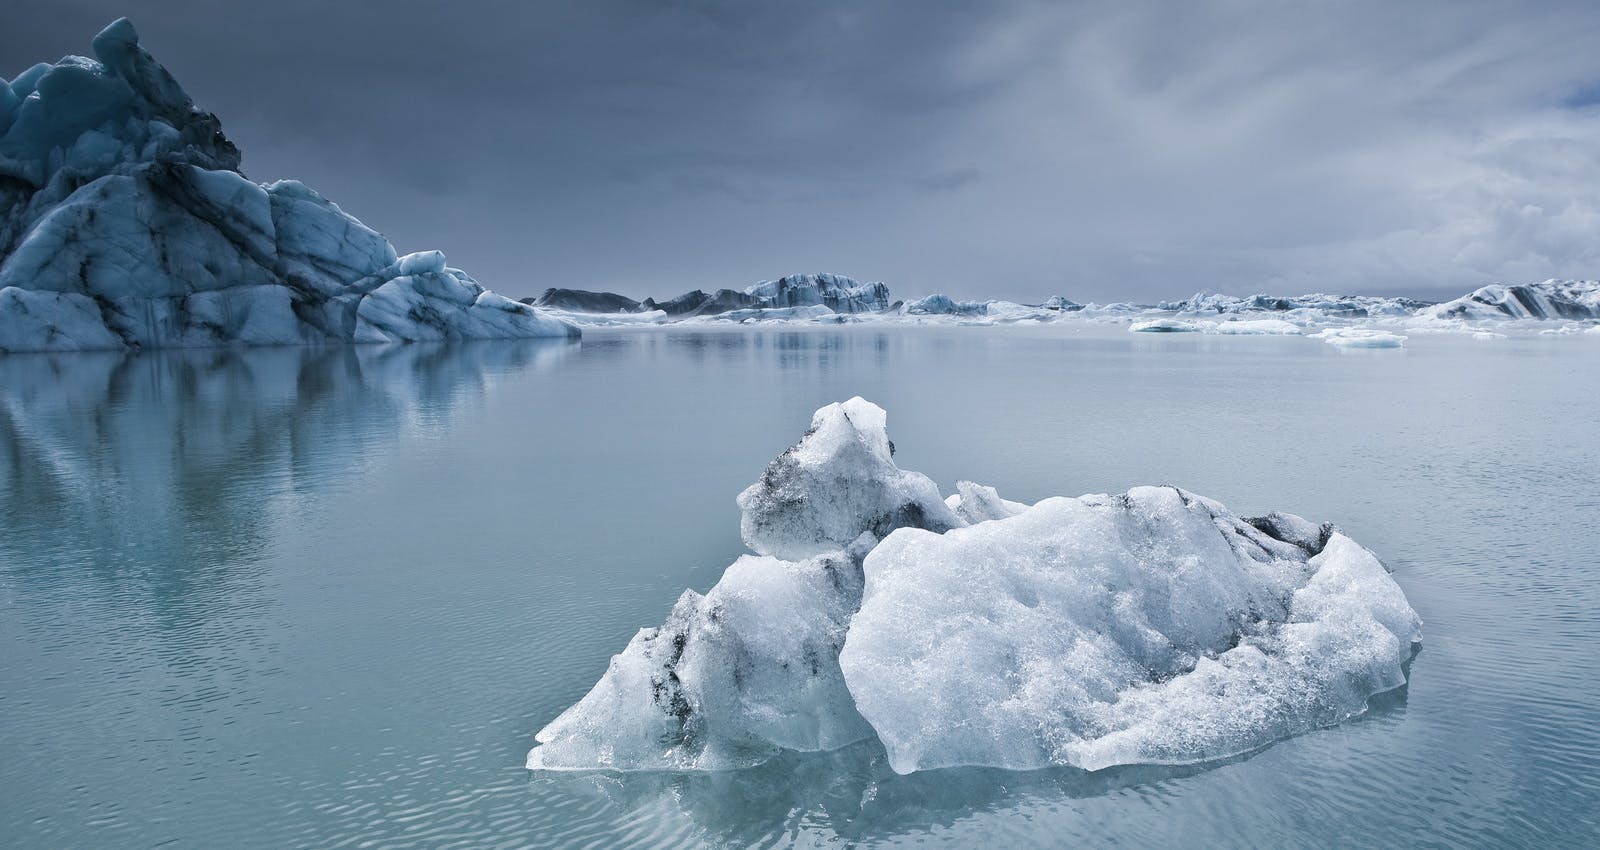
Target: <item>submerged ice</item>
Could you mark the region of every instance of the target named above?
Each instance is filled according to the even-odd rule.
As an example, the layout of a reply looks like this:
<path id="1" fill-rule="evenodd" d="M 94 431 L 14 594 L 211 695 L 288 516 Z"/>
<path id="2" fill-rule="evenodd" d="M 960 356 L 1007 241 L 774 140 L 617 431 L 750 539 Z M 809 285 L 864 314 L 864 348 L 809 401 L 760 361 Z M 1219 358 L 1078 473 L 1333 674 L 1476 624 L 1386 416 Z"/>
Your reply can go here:
<path id="1" fill-rule="evenodd" d="M 818 751 L 876 738 L 898 773 L 968 764 L 1020 769 L 1062 765 L 1094 770 L 1120 764 L 1193 762 L 1231 755 L 1360 714 L 1371 696 L 1405 684 L 1405 666 L 1420 638 L 1420 621 L 1380 560 L 1334 527 L 1282 513 L 1246 519 L 1203 497 L 1172 487 L 1137 487 L 1124 494 L 1045 499 L 1033 506 L 1001 498 L 996 489 L 964 481 L 946 498 L 926 476 L 897 467 L 883 409 L 857 398 L 818 410 L 807 433 L 739 497 L 744 541 L 750 548 L 705 595 L 686 590 L 661 627 L 639 631 L 587 695 L 541 730 L 527 763 L 533 769 L 716 770 L 757 764 L 781 750 Z"/>

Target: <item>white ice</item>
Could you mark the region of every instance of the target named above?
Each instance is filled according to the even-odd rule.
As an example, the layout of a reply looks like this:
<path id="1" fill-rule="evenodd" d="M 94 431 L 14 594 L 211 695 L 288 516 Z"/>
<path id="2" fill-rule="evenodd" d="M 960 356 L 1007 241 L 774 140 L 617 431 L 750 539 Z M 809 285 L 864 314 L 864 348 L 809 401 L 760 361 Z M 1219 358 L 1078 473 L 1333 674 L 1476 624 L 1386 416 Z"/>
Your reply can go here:
<path id="1" fill-rule="evenodd" d="M 761 479 L 740 493 L 737 502 L 742 511 L 741 530 L 745 544 L 758 553 L 794 560 L 840 549 L 867 532 L 880 539 L 895 528 L 907 525 L 939 531 L 961 524 L 927 475 L 899 469 L 893 461 L 894 448 L 887 435 L 885 411 L 858 397 L 817 410 L 804 439 L 771 461 Z"/>
<path id="2" fill-rule="evenodd" d="M 1362 712 L 1370 695 L 1400 685 L 1419 624 L 1378 560 L 1335 531 L 1317 556 L 1257 529 L 1212 501 L 1172 488 L 1143 487 L 1123 495 L 1049 499 L 1011 517 L 937 534 L 904 529 L 890 536 L 865 559 L 865 593 L 839 661 L 858 709 L 874 727 L 898 773 L 964 764 L 1026 769 L 1057 765 L 1096 769 L 1127 763 L 1181 763 L 1227 756 Z"/>
<path id="3" fill-rule="evenodd" d="M 1358 349 L 1382 349 L 1402 347 L 1407 337 L 1374 328 L 1328 328 L 1310 336 L 1321 339 L 1328 344 L 1343 348 Z"/>
<path id="4" fill-rule="evenodd" d="M 1129 325 L 1128 331 L 1138 333 L 1177 333 L 1200 332 L 1204 330 L 1203 326 L 1199 323 L 1163 318 L 1135 322 Z"/>
<path id="5" fill-rule="evenodd" d="M 533 769 L 714 770 L 755 764 L 782 750 L 825 750 L 876 737 L 899 772 L 968 764 L 1023 769 L 1064 764 L 1092 770 L 1118 764 L 1192 762 L 1231 755 L 1359 714 L 1371 696 L 1405 683 L 1404 666 L 1420 636 L 1418 618 L 1378 559 L 1333 527 L 1280 513 L 1244 520 L 1211 500 L 1171 487 L 1139 487 L 1121 495 L 1047 499 L 1029 507 L 969 481 L 944 501 L 929 478 L 896 467 L 883 409 L 858 398 L 818 410 L 807 433 L 739 497 L 745 543 L 764 555 L 740 557 L 705 596 L 686 590 L 661 628 L 640 630 L 589 693 L 539 732 L 527 764 Z"/>

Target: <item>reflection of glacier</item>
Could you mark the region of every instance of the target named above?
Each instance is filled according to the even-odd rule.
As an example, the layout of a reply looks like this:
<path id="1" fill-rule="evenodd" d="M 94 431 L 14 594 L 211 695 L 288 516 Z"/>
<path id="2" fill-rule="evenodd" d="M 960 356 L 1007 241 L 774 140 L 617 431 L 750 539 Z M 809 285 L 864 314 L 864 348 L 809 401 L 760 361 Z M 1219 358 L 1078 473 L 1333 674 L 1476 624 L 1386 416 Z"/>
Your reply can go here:
<path id="1" fill-rule="evenodd" d="M 896 774 L 967 765 L 1019 769 L 1191 763 L 1228 757 L 1362 713 L 1373 696 L 1402 686 L 1421 623 L 1378 558 L 1332 526 L 1281 513 L 1241 518 L 1209 499 L 1172 487 L 1137 487 L 1123 494 L 1046 499 L 1032 506 L 1003 499 L 991 488 L 962 481 L 947 499 L 927 476 L 896 467 L 883 409 L 857 398 L 818 410 L 802 440 L 777 457 L 739 499 L 742 539 L 756 554 L 738 558 L 706 594 L 684 591 L 661 628 L 639 630 L 589 693 L 538 733 L 529 768 L 710 771 L 759 765 L 787 751 L 829 751 L 876 740 Z"/>
<path id="2" fill-rule="evenodd" d="M 124 562 L 160 563 L 169 567 L 158 576 L 140 575 L 138 580 L 185 585 L 254 557 L 263 545 L 274 507 L 348 474 L 411 427 L 446 427 L 460 407 L 477 403 L 497 375 L 555 363 L 576 347 L 571 342 L 530 340 L 464 344 L 313 349 L 199 350 L 138 353 L 21 354 L 0 358 L 0 522 L 0 554 L 39 570 L 67 564 L 93 566 L 109 579 Z"/>

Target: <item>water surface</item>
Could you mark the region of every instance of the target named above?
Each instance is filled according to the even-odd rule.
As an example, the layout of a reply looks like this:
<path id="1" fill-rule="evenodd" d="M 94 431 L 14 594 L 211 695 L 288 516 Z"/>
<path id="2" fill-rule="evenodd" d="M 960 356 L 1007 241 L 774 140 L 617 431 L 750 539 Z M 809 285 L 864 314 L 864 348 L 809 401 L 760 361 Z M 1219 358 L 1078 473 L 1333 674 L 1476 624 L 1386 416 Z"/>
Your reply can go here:
<path id="1" fill-rule="evenodd" d="M 0 844 L 19 847 L 527 847 L 859 844 L 863 846 L 1594 846 L 1600 835 L 1600 395 L 1600 339 L 1414 337 L 1402 351 L 1343 352 L 1307 339 L 1133 336 L 1113 327 L 591 331 L 582 343 L 478 343 L 467 346 L 0 356 Z M 814 408 L 858 393 L 886 407 L 901 465 L 930 474 L 946 491 L 966 477 L 1022 500 L 1170 482 L 1219 499 L 1242 515 L 1281 509 L 1335 522 L 1386 559 L 1426 626 L 1408 687 L 1383 697 L 1366 717 L 1218 764 L 1099 772 L 950 770 L 895 777 L 874 744 L 718 775 L 531 775 L 520 767 L 536 730 L 586 691 L 638 627 L 659 624 L 683 587 L 706 590 L 741 551 L 734 495 L 803 431 Z"/>

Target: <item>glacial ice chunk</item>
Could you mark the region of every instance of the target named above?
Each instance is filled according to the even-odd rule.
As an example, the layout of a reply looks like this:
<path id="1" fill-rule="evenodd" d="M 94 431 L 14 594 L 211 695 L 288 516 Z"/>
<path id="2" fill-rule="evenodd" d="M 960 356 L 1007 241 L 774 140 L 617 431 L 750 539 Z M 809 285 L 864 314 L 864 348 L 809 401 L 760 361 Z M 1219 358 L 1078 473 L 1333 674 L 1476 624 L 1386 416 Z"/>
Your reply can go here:
<path id="1" fill-rule="evenodd" d="M 1153 319 L 1131 323 L 1128 329 L 1130 332 L 1141 333 L 1167 333 L 1200 332 L 1205 329 L 1201 324 L 1170 319 Z"/>
<path id="2" fill-rule="evenodd" d="M 714 770 L 758 764 L 782 750 L 817 751 L 876 737 L 897 772 L 966 765 L 1024 769 L 1066 764 L 1091 771 L 1119 764 L 1192 762 L 1230 756 L 1361 713 L 1372 695 L 1403 685 L 1421 623 L 1382 563 L 1334 527 L 1281 512 L 1243 519 L 1212 500 L 1172 487 L 1137 487 L 1122 495 L 1046 499 L 1032 506 L 1002 499 L 994 488 L 963 481 L 946 501 L 927 477 L 896 467 L 882 409 L 858 397 L 817 410 L 809 431 L 739 497 L 745 541 L 762 555 L 741 556 L 705 595 L 686 590 L 661 627 L 639 631 L 586 696 L 539 731 L 529 769 Z"/>
<path id="3" fill-rule="evenodd" d="M 891 458 L 895 450 L 887 435 L 885 410 L 859 397 L 830 405 L 817 411 L 804 438 L 770 463 L 760 480 L 737 496 L 742 513 L 741 530 L 744 541 L 755 552 L 795 561 L 846 546 L 866 531 L 880 539 L 896 528 L 907 526 L 942 531 L 962 524 L 942 499 L 935 483 L 923 474 L 899 469 Z"/>
<path id="4" fill-rule="evenodd" d="M 1211 333 L 1226 335 L 1297 335 L 1301 333 L 1301 328 L 1287 321 L 1276 319 L 1256 319 L 1254 320 L 1239 320 L 1220 322 L 1210 329 Z"/>
<path id="5" fill-rule="evenodd" d="M 1540 283 L 1519 285 L 1491 284 L 1453 300 L 1418 311 L 1418 317 L 1448 320 L 1560 319 L 1587 319 L 1600 318 L 1600 280 L 1559 280 L 1551 279 Z"/>
<path id="6" fill-rule="evenodd" d="M 958 492 L 946 498 L 946 505 L 966 524 L 970 524 L 1013 516 L 1027 509 L 1027 504 L 1002 499 L 995 488 L 966 481 L 959 481 L 956 486 Z"/>
<path id="7" fill-rule="evenodd" d="M 1419 622 L 1382 566 L 1371 554 L 1331 529 L 1320 552 L 1307 552 L 1305 522 L 1285 515 L 1263 527 L 1299 529 L 1280 540 L 1207 499 L 1170 487 L 1140 487 L 1122 495 L 1048 499 L 1015 516 L 936 534 L 913 529 L 897 530 L 867 555 L 863 599 L 839 659 L 846 683 L 899 773 L 965 764 L 1024 769 L 1066 764 L 1092 770 L 1118 764 L 1191 762 L 1230 755 L 1360 713 L 1371 694 L 1400 685 Z"/>
<path id="8" fill-rule="evenodd" d="M 831 750 L 871 737 L 873 733 L 855 709 L 838 667 L 838 653 L 861 593 L 861 549 L 831 553 L 796 563 L 758 556 L 741 556 L 705 596 L 685 590 L 662 627 L 641 630 L 610 664 L 604 676 L 587 695 L 539 732 L 527 762 L 528 769 L 712 770 L 757 765 L 783 748 L 800 751 Z"/>
<path id="9" fill-rule="evenodd" d="M 1371 328 L 1328 328 L 1311 336 L 1336 347 L 1354 349 L 1383 349 L 1403 347 L 1406 336 Z"/>

